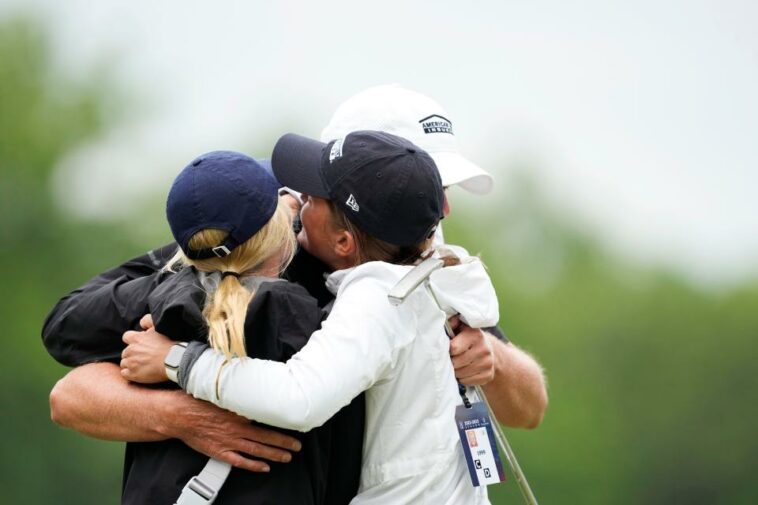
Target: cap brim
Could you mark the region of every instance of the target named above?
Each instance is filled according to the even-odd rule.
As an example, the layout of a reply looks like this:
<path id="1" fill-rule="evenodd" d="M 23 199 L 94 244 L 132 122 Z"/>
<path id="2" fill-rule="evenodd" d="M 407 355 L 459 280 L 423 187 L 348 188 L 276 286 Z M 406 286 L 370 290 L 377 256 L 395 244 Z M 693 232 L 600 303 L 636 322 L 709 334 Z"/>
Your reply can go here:
<path id="1" fill-rule="evenodd" d="M 487 194 L 492 190 L 494 183 L 492 176 L 483 169 L 468 160 L 459 154 L 454 152 L 429 152 L 430 155 L 435 162 L 439 171 L 443 186 L 447 186 L 458 185 L 472 193 L 479 194 Z"/>
<path id="2" fill-rule="evenodd" d="M 328 198 L 328 193 L 324 185 L 320 174 L 323 149 L 327 145 L 309 138 L 294 134 L 286 134 L 278 140 L 273 150 L 271 163 L 274 175 L 281 184 L 299 192 L 322 198 Z"/>

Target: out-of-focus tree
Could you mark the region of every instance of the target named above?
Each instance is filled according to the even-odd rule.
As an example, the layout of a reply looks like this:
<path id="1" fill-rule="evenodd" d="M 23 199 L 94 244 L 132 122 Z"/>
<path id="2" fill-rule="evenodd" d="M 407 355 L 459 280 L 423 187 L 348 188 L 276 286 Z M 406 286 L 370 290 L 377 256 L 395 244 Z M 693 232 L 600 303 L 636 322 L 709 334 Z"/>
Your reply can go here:
<path id="1" fill-rule="evenodd" d="M 544 197 L 516 177 L 512 190 L 483 218 L 481 213 L 458 215 L 446 227 L 446 238 L 481 252 L 493 276 L 501 304 L 501 325 L 516 343 L 535 353 L 547 370 L 551 403 L 542 426 L 533 432 L 511 431 L 512 442 L 540 502 L 568 504 L 745 504 L 754 502 L 758 487 L 751 473 L 758 460 L 758 443 L 752 434 L 757 416 L 754 339 L 758 334 L 758 286 L 754 283 L 725 292 L 706 292 L 667 272 L 630 265 L 604 252 L 603 248 L 550 210 Z M 492 489 L 493 503 L 519 503 L 518 488 L 513 484 Z"/>
<path id="2" fill-rule="evenodd" d="M 690 285 L 674 274 L 622 262 L 552 211 L 527 178 L 512 180 L 510 192 L 486 200 L 493 203 L 475 210 L 460 208 L 445 225 L 448 240 L 482 253 L 500 294 L 502 327 L 516 343 L 533 352 L 545 366 L 550 384 L 550 406 L 543 425 L 535 431 L 510 430 L 510 439 L 542 504 L 670 504 L 754 503 L 758 488 L 751 472 L 758 458 L 753 428 L 758 415 L 753 339 L 758 333 L 758 285 L 754 283 L 713 293 Z M 3 323 L 3 349 L 0 360 L 3 449 L 0 455 L 0 486 L 2 503 L 114 503 L 120 495 L 122 444 L 94 441 L 54 426 L 49 420 L 48 391 L 65 370 L 45 353 L 39 336 L 43 318 L 58 298 L 98 272 L 157 244 L 134 242 L 127 230 L 145 216 L 136 213 L 132 224 L 79 221 L 56 208 L 51 193 L 53 170 L 69 153 L 103 133 L 117 117 L 112 115 L 114 91 L 108 77 L 94 72 L 71 80 L 55 66 L 43 27 L 28 19 L 0 20 L 0 279 L 3 289 L 0 318 Z M 512 483 L 490 488 L 493 504 L 521 503 L 516 484 Z"/>
<path id="3" fill-rule="evenodd" d="M 105 113 L 111 94 L 104 75 L 80 76 L 73 82 L 54 70 L 50 48 L 42 27 L 31 19 L 21 17 L 0 21 L 0 268 L 3 291 L 0 314 L 3 325 L 3 351 L 0 355 L 0 381 L 5 385 L 0 392 L 0 425 L 4 439 L 0 468 L 3 503 L 99 503 L 117 501 L 119 494 L 121 449 L 118 444 L 90 441 L 50 423 L 47 396 L 54 382 L 66 371 L 45 354 L 39 335 L 43 318 L 56 299 L 90 274 L 93 262 L 102 268 L 119 255 L 118 249 L 135 249 L 106 226 L 70 221 L 56 208 L 51 197 L 51 178 L 56 164 L 73 149 L 103 132 L 111 119 Z"/>

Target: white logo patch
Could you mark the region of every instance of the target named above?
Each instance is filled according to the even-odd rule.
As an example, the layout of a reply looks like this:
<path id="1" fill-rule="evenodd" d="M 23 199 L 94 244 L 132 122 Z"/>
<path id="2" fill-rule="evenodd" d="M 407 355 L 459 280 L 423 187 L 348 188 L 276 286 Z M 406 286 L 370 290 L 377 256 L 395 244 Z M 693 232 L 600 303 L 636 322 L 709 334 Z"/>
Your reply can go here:
<path id="1" fill-rule="evenodd" d="M 346 200 L 346 205 L 356 212 L 359 212 L 359 206 L 355 198 L 351 193 L 350 195 L 347 201 Z"/>
<path id="2" fill-rule="evenodd" d="M 333 161 L 342 157 L 342 147 L 344 142 L 344 138 L 335 141 L 331 148 L 329 158 L 330 163 L 334 162 Z"/>

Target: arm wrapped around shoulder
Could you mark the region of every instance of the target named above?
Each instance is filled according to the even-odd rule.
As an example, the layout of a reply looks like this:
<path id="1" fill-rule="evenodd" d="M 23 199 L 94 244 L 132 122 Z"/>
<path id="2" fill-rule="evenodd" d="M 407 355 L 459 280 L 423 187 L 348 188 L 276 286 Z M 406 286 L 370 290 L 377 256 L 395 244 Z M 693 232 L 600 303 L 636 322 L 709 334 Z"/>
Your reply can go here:
<path id="1" fill-rule="evenodd" d="M 450 316 L 460 314 L 462 320 L 470 327 L 479 328 L 495 326 L 499 318 L 499 311 L 497 297 L 490 278 L 479 258 L 469 256 L 461 259 L 461 264 L 443 268 L 432 273 L 430 280 L 431 286 L 443 310 Z"/>

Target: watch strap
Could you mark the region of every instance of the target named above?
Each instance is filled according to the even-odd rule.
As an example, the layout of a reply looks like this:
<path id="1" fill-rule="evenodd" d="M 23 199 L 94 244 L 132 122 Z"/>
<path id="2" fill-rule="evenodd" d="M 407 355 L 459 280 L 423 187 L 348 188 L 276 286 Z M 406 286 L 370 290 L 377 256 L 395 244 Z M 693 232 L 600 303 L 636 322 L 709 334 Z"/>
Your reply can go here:
<path id="1" fill-rule="evenodd" d="M 187 342 L 180 342 L 173 345 L 169 351 L 169 352 L 164 360 L 164 365 L 166 374 L 169 380 L 178 384 L 178 372 L 180 367 L 181 359 L 187 347 Z M 167 361 L 171 359 L 172 363 L 176 363 L 176 365 L 171 364 Z"/>

